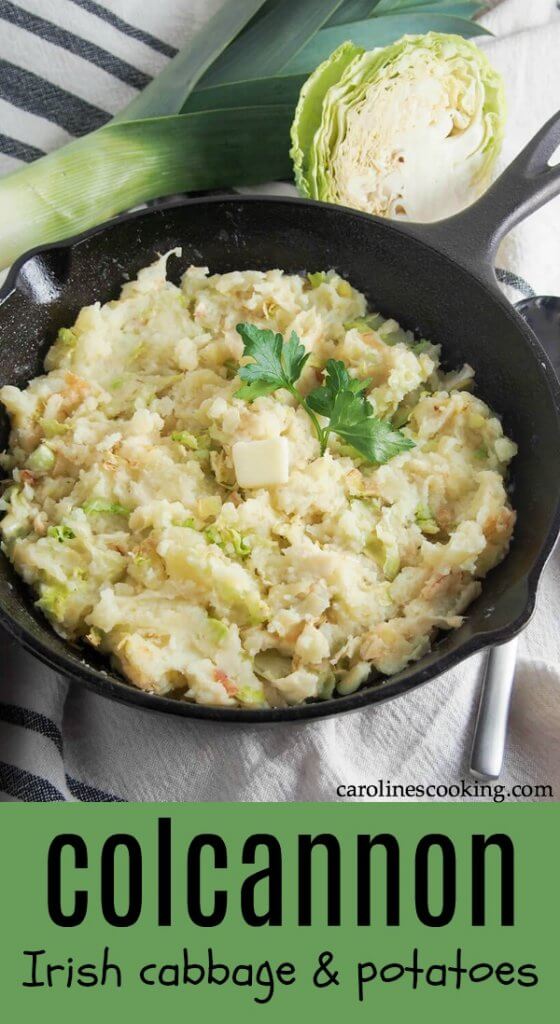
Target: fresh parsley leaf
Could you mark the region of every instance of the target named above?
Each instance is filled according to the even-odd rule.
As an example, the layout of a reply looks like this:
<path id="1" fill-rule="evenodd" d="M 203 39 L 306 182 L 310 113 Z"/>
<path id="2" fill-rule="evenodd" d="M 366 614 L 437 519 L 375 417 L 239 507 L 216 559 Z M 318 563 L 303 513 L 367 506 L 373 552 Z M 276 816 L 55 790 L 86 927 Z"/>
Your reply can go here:
<path id="1" fill-rule="evenodd" d="M 326 364 L 326 376 L 324 384 L 310 393 L 306 400 L 307 405 L 315 412 L 326 417 L 330 416 L 337 395 L 342 391 L 349 391 L 354 394 L 358 394 L 365 390 L 371 382 L 370 380 L 361 381 L 350 378 L 343 361 L 329 359 Z"/>
<path id="2" fill-rule="evenodd" d="M 329 429 L 351 445 L 371 463 L 383 464 L 401 452 L 414 448 L 414 442 L 392 427 L 390 423 L 374 416 L 371 404 L 361 396 L 348 391 L 341 391 L 336 397 L 330 416 Z"/>
<path id="3" fill-rule="evenodd" d="M 295 386 L 309 357 L 295 331 L 285 343 L 281 334 L 246 323 L 237 324 L 237 330 L 244 342 L 244 355 L 252 358 L 253 362 L 240 368 L 239 376 L 244 383 L 234 396 L 249 401 L 280 389 L 287 389 L 311 417 L 323 454 L 326 448 L 329 433 L 334 432 L 370 462 L 381 464 L 403 451 L 414 447 L 414 443 L 388 422 L 378 419 L 364 393 L 371 382 L 351 379 L 344 362 L 330 358 L 325 365 L 325 381 L 305 398 Z M 328 422 L 323 427 L 316 416 L 324 416 Z"/>
<path id="4" fill-rule="evenodd" d="M 292 331 L 288 342 L 284 344 L 283 355 L 283 360 L 291 383 L 294 385 L 299 378 L 310 355 L 306 350 L 295 331 Z"/>
<path id="5" fill-rule="evenodd" d="M 325 417 L 329 417 L 333 402 L 334 397 L 327 387 L 322 386 L 313 391 L 307 396 L 306 403 L 308 407 L 318 414 Z"/>
<path id="6" fill-rule="evenodd" d="M 282 335 L 267 329 L 262 329 L 248 323 L 239 323 L 236 328 L 244 343 L 244 355 L 252 357 L 254 362 L 240 368 L 239 377 L 245 384 L 235 393 L 235 397 L 250 401 L 279 389 L 293 390 L 294 385 L 299 378 L 310 354 L 306 352 L 296 333 L 292 332 L 289 340 L 284 342 Z"/>

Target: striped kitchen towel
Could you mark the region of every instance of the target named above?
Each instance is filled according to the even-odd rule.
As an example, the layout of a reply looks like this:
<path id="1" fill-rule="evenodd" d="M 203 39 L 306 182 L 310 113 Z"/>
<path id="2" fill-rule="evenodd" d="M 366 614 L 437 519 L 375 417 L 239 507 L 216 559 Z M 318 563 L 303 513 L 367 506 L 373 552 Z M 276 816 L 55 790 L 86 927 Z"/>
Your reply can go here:
<path id="1" fill-rule="evenodd" d="M 410 696 L 378 710 L 307 725 L 236 729 L 172 718 L 113 703 L 54 675 L 0 630 L 0 799 L 25 801 L 204 800 L 334 800 L 339 783 L 379 782 L 459 785 L 466 769 L 481 658 L 469 661 Z M 132 99 L 187 39 L 220 5 L 220 0 L 110 0 L 0 0 L 0 176 L 102 124 Z M 521 641 L 519 673 L 512 715 L 511 741 L 502 782 L 507 791 L 520 784 L 549 784 L 560 799 L 560 560 L 557 556 L 548 569 L 535 619 Z M 560 19 L 554 17 L 554 0 L 504 0 L 486 17 L 497 38 L 483 44 L 506 78 L 511 116 L 503 160 L 508 161 L 557 107 L 560 94 Z M 534 291 L 560 294 L 560 200 L 517 230 L 500 253 L 500 275 L 513 299 Z M 263 185 L 262 191 L 290 190 L 291 186 Z"/>
<path id="2" fill-rule="evenodd" d="M 202 18 L 204 4 L 161 3 L 153 4 L 113 0 L 109 6 L 88 0 L 0 0 L 0 174 L 5 174 L 78 136 L 101 126 L 128 103 L 161 69 L 177 51 L 173 42 L 196 29 Z"/>

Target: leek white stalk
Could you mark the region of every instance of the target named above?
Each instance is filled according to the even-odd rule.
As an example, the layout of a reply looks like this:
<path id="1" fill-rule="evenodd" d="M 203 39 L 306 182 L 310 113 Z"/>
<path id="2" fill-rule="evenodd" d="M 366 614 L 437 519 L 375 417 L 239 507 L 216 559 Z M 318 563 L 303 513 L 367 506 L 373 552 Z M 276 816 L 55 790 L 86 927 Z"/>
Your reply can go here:
<path id="1" fill-rule="evenodd" d="M 288 151 L 289 128 L 294 109 L 289 105 L 204 112 L 112 124 L 61 149 L 9 176 L 0 183 L 0 266 L 5 267 L 27 249 L 78 233 L 142 202 L 177 192 L 255 183 L 290 175 L 290 163 Z"/>

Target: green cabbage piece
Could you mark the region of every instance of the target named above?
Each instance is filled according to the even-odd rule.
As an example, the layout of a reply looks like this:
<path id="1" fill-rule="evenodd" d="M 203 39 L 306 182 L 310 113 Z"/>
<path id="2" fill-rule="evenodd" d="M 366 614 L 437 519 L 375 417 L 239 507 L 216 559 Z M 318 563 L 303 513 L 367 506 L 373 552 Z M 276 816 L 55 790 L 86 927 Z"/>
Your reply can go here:
<path id="1" fill-rule="evenodd" d="M 349 42 L 340 46 L 309 78 L 302 88 L 291 131 L 293 160 L 296 183 L 303 196 L 344 205 L 386 217 L 432 222 L 465 208 L 487 188 L 503 139 L 505 124 L 505 96 L 502 78 L 473 41 L 449 34 L 432 32 L 425 35 L 406 36 L 386 47 L 367 52 Z"/>
<path id="2" fill-rule="evenodd" d="M 69 589 L 66 585 L 59 583 L 54 583 L 47 585 L 42 585 L 40 591 L 40 597 L 36 604 L 44 613 L 55 620 L 60 622 L 64 618 L 67 600 L 70 595 Z"/>
<path id="3" fill-rule="evenodd" d="M 40 426 L 46 438 L 53 438 L 53 437 L 65 434 L 70 428 L 68 424 L 52 419 L 44 418 L 40 420 Z"/>
<path id="4" fill-rule="evenodd" d="M 124 506 L 118 503 L 99 498 L 85 502 L 83 506 L 83 510 L 87 516 L 98 514 L 107 514 L 125 516 L 130 516 L 131 509 Z"/>
<path id="5" fill-rule="evenodd" d="M 66 540 L 75 539 L 75 532 L 68 526 L 64 524 L 59 525 L 54 525 L 49 527 L 46 534 L 60 543 L 64 543 Z"/>
<path id="6" fill-rule="evenodd" d="M 171 433 L 171 439 L 176 442 L 191 450 L 196 450 L 198 447 L 198 442 L 196 437 L 191 433 L 184 431 L 179 431 Z"/>
<path id="7" fill-rule="evenodd" d="M 24 494 L 22 488 L 15 484 L 13 484 L 5 491 L 2 499 L 3 503 L 2 507 L 14 513 L 18 513 L 23 516 L 27 515 L 30 511 L 30 507 Z"/>
<path id="8" fill-rule="evenodd" d="M 210 617 L 207 618 L 207 623 L 212 641 L 219 645 L 229 636 L 229 626 L 222 620 Z"/>
<path id="9" fill-rule="evenodd" d="M 399 429 L 407 424 L 413 412 L 421 398 L 428 393 L 426 389 L 420 386 L 407 394 L 399 404 L 391 419 L 392 426 Z"/>
<path id="10" fill-rule="evenodd" d="M 434 346 L 427 340 L 424 339 L 419 342 L 413 345 L 412 350 L 415 355 L 419 355 L 423 353 L 431 350 Z"/>
<path id="11" fill-rule="evenodd" d="M 321 700 L 327 700 L 332 697 L 335 689 L 337 680 L 334 671 L 329 664 L 321 673 L 319 679 L 319 687 L 317 696 Z"/>
<path id="12" fill-rule="evenodd" d="M 7 487 L 0 498 L 0 512 L 10 511 L 12 500 L 16 493 L 18 493 L 19 489 L 16 484 L 12 484 Z"/>
<path id="13" fill-rule="evenodd" d="M 274 682 L 287 676 L 293 669 L 291 657 L 281 655 L 277 650 L 273 649 L 257 653 L 253 660 L 253 666 L 255 673 L 270 682 Z"/>
<path id="14" fill-rule="evenodd" d="M 391 581 L 397 576 L 400 570 L 400 557 L 397 543 L 387 544 L 382 541 L 376 536 L 372 535 L 369 539 L 366 546 L 367 551 L 371 554 L 379 566 L 386 578 Z"/>
<path id="15" fill-rule="evenodd" d="M 63 327 L 59 329 L 57 336 L 57 341 L 58 341 L 65 346 L 71 348 L 75 347 L 77 340 L 77 335 L 73 329 Z"/>
<path id="16" fill-rule="evenodd" d="M 174 525 L 183 528 L 188 528 L 193 530 L 197 530 L 196 522 L 194 517 L 188 517 L 182 521 L 174 522 L 173 526 Z"/>
<path id="17" fill-rule="evenodd" d="M 239 688 L 235 695 L 238 701 L 246 705 L 261 705 L 264 701 L 265 697 L 264 693 L 264 689 L 246 685 Z"/>
<path id="18" fill-rule="evenodd" d="M 374 313 L 345 322 L 343 326 L 345 330 L 357 329 L 361 333 L 367 333 L 379 328 L 383 322 L 383 317 L 379 314 Z"/>
<path id="19" fill-rule="evenodd" d="M 234 555 L 242 559 L 247 558 L 251 552 L 251 545 L 248 539 L 242 535 L 237 530 L 228 527 L 220 529 L 214 525 L 211 525 L 203 531 L 208 543 L 218 545 L 227 555 Z"/>
<path id="20" fill-rule="evenodd" d="M 55 455 L 49 447 L 42 442 L 33 452 L 29 457 L 27 461 L 27 467 L 34 472 L 47 472 L 54 467 L 56 459 Z"/>
<path id="21" fill-rule="evenodd" d="M 357 691 L 366 680 L 371 672 L 371 665 L 366 662 L 359 662 L 347 671 L 338 682 L 336 688 L 339 695 L 347 695 Z"/>
<path id="22" fill-rule="evenodd" d="M 423 533 L 427 535 L 437 535 L 440 531 L 439 525 L 433 516 L 429 508 L 423 505 L 418 505 L 415 514 L 415 522 Z"/>
<path id="23" fill-rule="evenodd" d="M 330 87 L 337 84 L 348 66 L 356 56 L 363 51 L 351 42 L 347 42 L 338 47 L 328 59 L 318 66 L 302 87 L 297 105 L 291 134 L 292 142 L 291 156 L 293 160 L 296 184 L 303 195 L 311 196 L 308 180 L 310 170 L 309 164 L 315 137 L 321 123 L 323 101 Z"/>
<path id="24" fill-rule="evenodd" d="M 312 288 L 314 289 L 318 287 L 327 280 L 327 274 L 323 271 L 312 273 L 308 273 L 307 278 Z"/>

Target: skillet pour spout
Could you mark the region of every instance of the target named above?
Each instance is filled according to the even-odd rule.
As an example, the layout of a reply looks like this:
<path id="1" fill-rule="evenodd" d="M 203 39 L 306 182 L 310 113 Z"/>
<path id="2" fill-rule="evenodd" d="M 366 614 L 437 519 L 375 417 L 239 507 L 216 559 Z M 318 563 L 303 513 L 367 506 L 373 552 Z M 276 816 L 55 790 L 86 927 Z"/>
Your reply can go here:
<path id="1" fill-rule="evenodd" d="M 170 277 L 177 282 L 189 264 L 207 265 L 212 272 L 282 267 L 289 274 L 332 267 L 366 295 L 373 308 L 440 344 L 449 367 L 468 362 L 475 368 L 479 396 L 502 415 L 505 432 L 518 443 L 519 452 L 512 465 L 511 490 L 518 521 L 509 555 L 485 579 L 482 591 L 459 629 L 443 636 L 422 659 L 383 682 L 372 678 L 357 693 L 293 707 L 259 710 L 210 707 L 156 696 L 133 688 L 110 670 L 94 650 L 70 645 L 57 636 L 34 605 L 32 595 L 4 555 L 0 555 L 0 623 L 29 650 L 54 669 L 112 699 L 153 710 L 193 718 L 254 725 L 282 721 L 296 722 L 359 709 L 405 694 L 491 644 L 506 642 L 520 631 L 533 613 L 538 583 L 560 527 L 560 385 L 533 331 L 499 291 L 492 267 L 499 240 L 514 224 L 560 192 L 560 167 L 547 164 L 560 139 L 560 113 L 549 122 L 477 203 L 449 220 L 427 225 L 391 222 L 336 206 L 297 199 L 235 196 L 189 199 L 122 216 L 73 239 L 28 253 L 16 262 L 0 294 L 0 384 L 24 385 L 43 371 L 43 360 L 60 327 L 70 325 L 84 304 L 116 298 L 123 284 L 160 253 L 182 246 L 182 256 L 169 259 Z M 5 416 L 0 425 L 0 447 L 7 444 L 8 424 Z"/>

